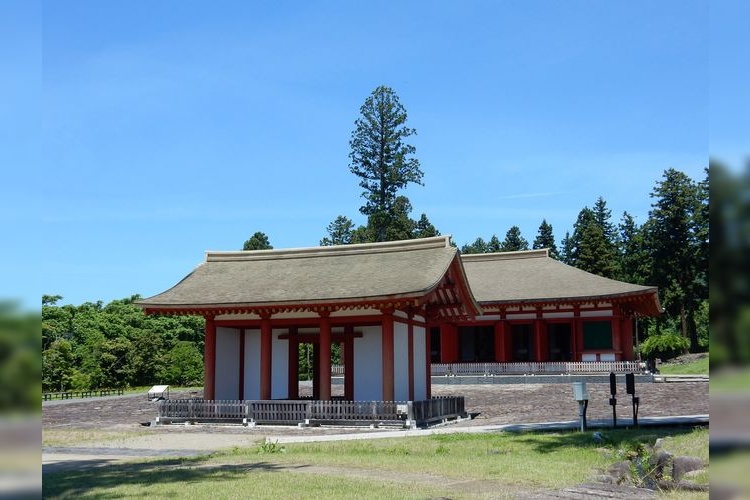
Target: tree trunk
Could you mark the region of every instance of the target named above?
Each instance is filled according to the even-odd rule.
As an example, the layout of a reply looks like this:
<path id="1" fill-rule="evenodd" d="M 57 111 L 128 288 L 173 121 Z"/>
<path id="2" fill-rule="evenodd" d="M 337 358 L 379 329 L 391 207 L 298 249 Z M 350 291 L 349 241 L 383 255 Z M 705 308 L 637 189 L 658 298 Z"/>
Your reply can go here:
<path id="1" fill-rule="evenodd" d="M 680 307 L 681 329 L 683 338 L 688 338 L 687 316 L 685 306 L 683 301 Z M 686 354 L 690 352 L 690 347 L 687 347 L 682 354 Z"/>
<path id="2" fill-rule="evenodd" d="M 690 341 L 690 352 L 699 352 L 700 348 L 698 341 L 698 335 L 697 328 L 695 320 L 695 312 L 693 308 L 692 308 L 687 311 L 687 323 L 688 333 Z"/>

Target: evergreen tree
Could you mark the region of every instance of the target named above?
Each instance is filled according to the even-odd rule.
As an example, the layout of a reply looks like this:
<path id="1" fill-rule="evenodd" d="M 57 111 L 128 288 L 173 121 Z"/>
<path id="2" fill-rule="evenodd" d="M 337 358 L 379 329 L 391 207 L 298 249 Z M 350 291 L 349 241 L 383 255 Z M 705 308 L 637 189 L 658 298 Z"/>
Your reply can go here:
<path id="1" fill-rule="evenodd" d="M 654 263 L 652 277 L 653 283 L 659 287 L 663 298 L 663 305 L 670 315 L 680 318 L 682 335 L 690 340 L 691 351 L 699 349 L 695 317 L 702 300 L 707 297 L 706 268 L 705 270 L 707 242 L 700 240 L 708 236 L 699 230 L 702 207 L 702 192 L 698 185 L 685 174 L 674 169 L 667 169 L 651 195 L 654 200 L 647 225 L 647 243 Z"/>
<path id="2" fill-rule="evenodd" d="M 572 238 L 569 231 L 566 231 L 565 237 L 561 240 L 561 250 L 560 257 L 562 262 L 569 265 L 574 265 L 573 248 L 573 243 Z"/>
<path id="3" fill-rule="evenodd" d="M 246 240 L 243 246 L 243 251 L 254 250 L 266 250 L 273 249 L 266 234 L 262 232 L 257 232 L 252 235 L 250 239 Z"/>
<path id="4" fill-rule="evenodd" d="M 466 254 L 488 253 L 488 246 L 486 242 L 479 236 L 472 244 L 466 244 L 461 247 L 461 253 Z"/>
<path id="5" fill-rule="evenodd" d="M 559 260 L 560 257 L 555 242 L 552 226 L 544 218 L 538 230 L 538 233 L 533 243 L 532 248 L 535 249 L 549 248 L 549 256 Z"/>
<path id="6" fill-rule="evenodd" d="M 638 284 L 647 284 L 651 266 L 650 258 L 645 246 L 643 229 L 636 224 L 634 219 L 626 210 L 623 214 L 621 223 L 619 225 L 619 235 L 618 242 L 619 246 L 620 262 L 619 268 L 620 270 L 619 279 L 626 282 Z"/>
<path id="7" fill-rule="evenodd" d="M 521 234 L 520 228 L 517 226 L 512 226 L 507 232 L 504 240 L 501 244 L 501 251 L 506 252 L 513 251 L 528 250 L 529 246 L 528 242 Z"/>
<path id="8" fill-rule="evenodd" d="M 441 234 L 429 220 L 424 212 L 416 223 L 413 238 L 424 238 L 438 236 Z"/>
<path id="9" fill-rule="evenodd" d="M 502 251 L 502 244 L 494 233 L 487 245 L 487 252 L 492 253 L 494 253 Z"/>
<path id="10" fill-rule="evenodd" d="M 595 203 L 593 209 L 595 221 L 600 227 L 607 241 L 611 243 L 613 246 L 616 239 L 616 227 L 611 221 L 611 210 L 607 208 L 606 201 L 600 196 Z"/>
<path id="11" fill-rule="evenodd" d="M 588 272 L 609 278 L 615 278 L 617 274 L 617 255 L 615 243 L 610 235 L 612 231 L 608 225 L 608 211 L 604 210 L 605 206 L 597 201 L 598 206 L 596 211 L 585 206 L 579 213 L 570 242 L 570 260 L 569 264 Z"/>
<path id="12" fill-rule="evenodd" d="M 354 228 L 354 224 L 347 216 L 340 215 L 326 227 L 329 236 L 323 238 L 320 242 L 321 247 L 322 246 L 343 245 L 352 243 L 352 239 Z"/>
<path id="13" fill-rule="evenodd" d="M 360 183 L 366 203 L 359 211 L 368 217 L 368 225 L 372 226 L 375 241 L 385 241 L 389 238 L 388 229 L 392 221 L 398 218 L 397 193 L 411 183 L 422 184 L 423 173 L 418 160 L 413 157 L 416 150 L 414 146 L 403 142 L 410 136 L 416 134 L 416 130 L 405 126 L 407 119 L 407 114 L 398 97 L 390 87 L 379 86 L 371 94 L 360 109 L 361 117 L 355 121 L 355 129 L 352 133 L 350 141 L 350 170 L 361 179 Z M 401 234 L 403 227 L 390 233 Z"/>

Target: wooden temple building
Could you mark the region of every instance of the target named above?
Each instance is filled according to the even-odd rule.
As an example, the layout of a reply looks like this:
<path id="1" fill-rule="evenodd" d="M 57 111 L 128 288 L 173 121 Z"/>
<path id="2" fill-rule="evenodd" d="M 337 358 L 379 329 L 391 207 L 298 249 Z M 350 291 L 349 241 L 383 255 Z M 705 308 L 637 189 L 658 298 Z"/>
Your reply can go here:
<path id="1" fill-rule="evenodd" d="M 202 315 L 205 319 L 205 400 L 298 400 L 299 344 L 310 343 L 315 345 L 314 400 L 331 400 L 331 343 L 342 344 L 345 401 L 405 401 L 430 400 L 430 362 L 633 360 L 633 317 L 659 315 L 660 309 L 656 288 L 629 284 L 596 276 L 561 263 L 549 257 L 546 250 L 462 256 L 446 236 L 406 241 L 282 250 L 207 252 L 205 261 L 171 289 L 138 303 L 149 314 Z"/>

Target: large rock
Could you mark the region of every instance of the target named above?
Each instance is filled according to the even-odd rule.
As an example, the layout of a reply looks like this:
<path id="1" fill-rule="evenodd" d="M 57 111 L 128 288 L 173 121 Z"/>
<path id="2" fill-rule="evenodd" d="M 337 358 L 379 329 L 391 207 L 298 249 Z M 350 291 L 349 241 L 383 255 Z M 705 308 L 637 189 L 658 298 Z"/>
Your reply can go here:
<path id="1" fill-rule="evenodd" d="M 706 466 L 705 462 L 701 458 L 689 456 L 676 456 L 672 458 L 672 472 L 671 476 L 674 481 L 680 481 L 688 472 L 701 470 L 705 468 Z"/>
<path id="2" fill-rule="evenodd" d="M 651 470 L 654 479 L 658 479 L 662 478 L 665 472 L 671 472 L 669 467 L 672 459 L 672 455 L 663 449 L 656 449 L 651 456 L 648 464 Z"/>
<path id="3" fill-rule="evenodd" d="M 607 469 L 607 474 L 614 479 L 614 484 L 621 484 L 632 485 L 633 482 L 632 477 L 631 461 L 625 460 L 613 464 Z"/>

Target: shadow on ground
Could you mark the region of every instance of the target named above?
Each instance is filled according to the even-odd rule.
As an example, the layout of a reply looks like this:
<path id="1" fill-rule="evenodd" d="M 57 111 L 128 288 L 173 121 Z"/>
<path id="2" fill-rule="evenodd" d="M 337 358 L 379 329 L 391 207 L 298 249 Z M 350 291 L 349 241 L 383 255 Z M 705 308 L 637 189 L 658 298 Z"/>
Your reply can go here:
<path id="1" fill-rule="evenodd" d="M 652 445 L 658 437 L 674 436 L 694 432 L 694 427 L 671 427 L 657 430 L 650 429 L 610 429 L 600 431 L 549 433 L 546 439 L 540 441 L 538 433 L 533 437 L 522 438 L 518 439 L 539 453 L 552 453 L 566 448 L 577 447 L 598 447 L 609 446 L 616 449 L 637 442 Z"/>
<path id="2" fill-rule="evenodd" d="M 249 472 L 274 472 L 285 470 L 305 468 L 304 465 L 294 466 L 275 464 L 267 462 L 213 465 L 207 464 L 205 458 L 182 458 L 178 459 L 166 459 L 135 463 L 117 463 L 110 459 L 98 459 L 66 463 L 65 461 L 44 465 L 45 471 L 42 494 L 44 498 L 75 498 L 91 494 L 96 491 L 109 491 L 124 486 L 132 486 L 147 487 L 155 484 L 168 485 L 172 482 L 176 485 L 197 481 L 208 481 L 215 482 L 218 489 L 221 481 L 234 479 Z"/>

